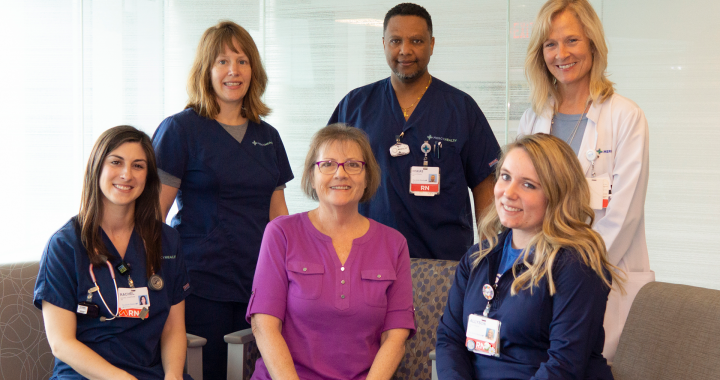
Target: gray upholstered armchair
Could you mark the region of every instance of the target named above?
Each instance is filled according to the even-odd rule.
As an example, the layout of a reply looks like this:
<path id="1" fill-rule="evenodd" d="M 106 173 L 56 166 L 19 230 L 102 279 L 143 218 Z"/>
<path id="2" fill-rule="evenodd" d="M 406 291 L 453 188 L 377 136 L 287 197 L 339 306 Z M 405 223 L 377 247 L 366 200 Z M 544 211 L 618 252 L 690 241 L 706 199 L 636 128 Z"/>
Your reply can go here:
<path id="1" fill-rule="evenodd" d="M 644 286 L 637 295 L 631 307 L 627 321 L 622 332 L 612 368 L 614 380 L 713 380 L 720 379 L 720 313 L 720 291 L 683 285 L 658 282 L 651 282 Z M 430 354 L 435 367 L 435 351 Z"/>
<path id="2" fill-rule="evenodd" d="M 452 284 L 457 261 L 430 260 L 426 259 L 411 259 L 411 271 L 412 275 L 415 313 L 415 319 L 417 334 L 406 342 L 406 349 L 404 357 L 395 374 L 395 379 L 430 380 L 432 372 L 430 353 L 435 348 L 437 326 L 447 301 L 447 295 Z M 225 336 L 225 340 L 228 344 L 228 380 L 239 380 L 249 379 L 254 369 L 255 362 L 260 355 L 250 329 L 246 329 Z"/>
<path id="3" fill-rule="evenodd" d="M 0 380 L 34 380 L 47 379 L 51 376 L 54 364 L 54 358 L 51 352 L 45 333 L 42 312 L 33 305 L 33 290 L 39 267 L 39 262 L 28 262 L 0 265 L 0 346 L 2 354 L 0 356 Z M 202 348 L 207 340 L 187 333 L 187 340 L 188 348 L 185 369 L 195 380 L 202 380 Z"/>
<path id="4" fill-rule="evenodd" d="M 621 336 L 612 367 L 615 380 L 701 380 L 720 379 L 720 291 L 683 285 L 658 282 L 650 282 L 641 289 L 634 300 Z"/>

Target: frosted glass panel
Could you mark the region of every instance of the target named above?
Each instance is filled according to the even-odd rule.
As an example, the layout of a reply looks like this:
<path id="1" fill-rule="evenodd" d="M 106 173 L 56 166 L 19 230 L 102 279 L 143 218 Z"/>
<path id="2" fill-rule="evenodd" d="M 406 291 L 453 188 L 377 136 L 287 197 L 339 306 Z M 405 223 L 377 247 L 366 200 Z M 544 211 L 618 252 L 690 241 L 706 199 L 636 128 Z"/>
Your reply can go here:
<path id="1" fill-rule="evenodd" d="M 117 124 L 132 124 L 152 134 L 162 119 L 181 110 L 187 101 L 186 80 L 199 38 L 205 29 L 223 19 L 237 21 L 255 38 L 270 78 L 265 100 L 274 112 L 266 119 L 281 132 L 296 178 L 287 185 L 286 198 L 290 212 L 300 212 L 316 207 L 298 189 L 302 166 L 311 135 L 325 124 L 337 103 L 348 91 L 390 75 L 382 49 L 382 18 L 397 1 L 275 0 L 129 0 L 121 1 L 49 0 L 5 3 L 0 7 L 0 49 L 13 59 L 0 60 L 0 109 L 5 117 L 0 142 L 0 158 L 5 163 L 0 208 L 2 214 L 0 262 L 37 259 L 51 233 L 77 211 L 84 163 L 97 135 Z M 647 232 L 651 263 L 659 280 L 720 288 L 720 250 L 716 241 L 720 234 L 720 168 L 720 151 L 714 147 L 720 139 L 720 98 L 714 95 L 720 87 L 720 30 L 713 28 L 720 4 L 704 0 L 692 5 L 664 0 L 592 1 L 605 26 L 610 52 L 608 69 L 619 93 L 635 101 L 644 109 L 650 125 L 651 173 L 646 209 Z M 423 3 L 433 17 L 436 43 L 429 70 L 435 76 L 469 93 L 479 103 L 501 144 L 505 141 L 505 123 L 508 118 L 510 140 L 515 137 L 518 120 L 529 104 L 523 66 L 532 23 L 543 1 L 434 0 Z M 509 110 L 504 101 L 509 87 Z"/>
<path id="2" fill-rule="evenodd" d="M 0 192 L 0 239 L 0 263 L 27 261 L 39 258 L 46 242 L 52 233 L 64 224 L 78 210 L 82 168 L 81 145 L 82 141 L 80 113 L 81 95 L 80 64 L 80 8 L 78 2 L 53 0 L 52 1 L 4 2 L 0 9 L 0 49 L 3 53 L 0 62 L 0 111 L 2 115 L 0 146 L 0 163 L 2 170 Z"/>
<path id="3" fill-rule="evenodd" d="M 717 95 L 720 84 L 720 31 L 714 27 L 720 6 L 717 2 L 702 2 L 702 6 L 690 6 L 686 3 L 671 1 L 636 1 L 629 2 L 606 1 L 604 5 L 604 22 L 610 46 L 609 66 L 610 78 L 617 83 L 618 92 L 632 99 L 645 110 L 649 123 L 651 172 L 646 208 L 648 244 L 652 268 L 657 272 L 658 280 L 720 289 L 720 249 L 717 242 L 720 237 L 720 151 L 717 147 L 720 136 L 720 99 Z"/>

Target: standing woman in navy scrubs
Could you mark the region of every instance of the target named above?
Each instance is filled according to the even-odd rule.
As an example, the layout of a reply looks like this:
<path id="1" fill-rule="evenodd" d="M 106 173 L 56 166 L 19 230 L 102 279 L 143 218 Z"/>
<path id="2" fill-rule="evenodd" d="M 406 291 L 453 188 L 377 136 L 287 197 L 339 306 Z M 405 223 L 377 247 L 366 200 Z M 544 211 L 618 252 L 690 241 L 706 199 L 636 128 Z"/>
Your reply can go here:
<path id="1" fill-rule="evenodd" d="M 202 36 L 188 82 L 189 100 L 185 110 L 164 120 L 153 137 L 162 185 L 160 203 L 165 217 L 176 199 L 179 211 L 171 223 L 180 233 L 189 273 L 194 289 L 187 301 L 186 316 L 187 331 L 209 340 L 203 350 L 203 367 L 205 380 L 226 379 L 227 346 L 222 337 L 229 333 L 251 326 L 244 320 L 264 229 L 269 221 L 280 215 L 288 215 L 283 189 L 293 177 L 283 144 L 277 131 L 259 117 L 269 115 L 270 109 L 260 100 L 268 82 L 257 47 L 247 31 L 235 23 L 226 21 L 208 29 Z"/>
<path id="2" fill-rule="evenodd" d="M 177 231 L 162 223 L 158 198 L 160 187 L 153 150 L 149 136 L 133 127 L 121 126 L 109 129 L 100 136 L 91 153 L 84 179 L 80 212 L 51 237 L 42 256 L 34 294 L 34 304 L 42 310 L 48 342 L 56 359 L 52 379 L 190 379 L 189 375 L 182 375 L 186 351 L 186 338 L 184 320 L 184 299 L 190 290 Z"/>

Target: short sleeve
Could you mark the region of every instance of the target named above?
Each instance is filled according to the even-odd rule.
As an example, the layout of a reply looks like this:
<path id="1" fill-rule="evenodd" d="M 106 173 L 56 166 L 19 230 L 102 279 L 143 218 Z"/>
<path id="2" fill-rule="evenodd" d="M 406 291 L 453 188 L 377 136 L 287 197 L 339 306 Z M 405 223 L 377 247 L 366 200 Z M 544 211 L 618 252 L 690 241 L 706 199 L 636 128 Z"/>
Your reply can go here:
<path id="1" fill-rule="evenodd" d="M 187 142 L 187 137 L 184 131 L 184 127 L 178 120 L 179 116 L 175 115 L 167 118 L 162 122 L 153 135 L 153 146 L 155 151 L 158 169 L 167 174 L 181 181 L 185 172 L 189 154 Z M 170 186 L 177 182 L 166 183 L 163 180 L 163 184 Z"/>
<path id="2" fill-rule="evenodd" d="M 413 294 L 409 252 L 406 240 L 403 237 L 402 242 L 399 248 L 399 254 L 396 271 L 396 280 L 388 287 L 387 294 L 388 303 L 386 315 L 383 328 L 383 331 L 400 328 L 409 329 L 410 333 L 408 339 L 413 337 L 416 332 L 414 318 Z"/>
<path id="3" fill-rule="evenodd" d="M 173 281 L 170 295 L 171 305 L 176 305 L 185 299 L 191 292 L 191 288 L 182 250 L 182 246 L 179 233 L 169 226 L 163 225 L 163 233 L 165 241 L 163 243 L 163 264 L 168 270 L 162 270 L 168 276 L 172 276 Z"/>
<path id="4" fill-rule="evenodd" d="M 463 147 L 461 153 L 461 157 L 465 171 L 465 175 L 468 186 L 472 189 L 493 173 L 501 150 L 499 145 L 486 118 L 480 109 L 474 101 L 469 96 L 466 100 L 469 104 L 466 105 L 469 113 L 472 113 L 468 117 L 469 127 L 469 134 L 467 143 Z"/>
<path id="5" fill-rule="evenodd" d="M 346 108 L 347 102 L 347 97 L 344 97 L 338 104 L 336 108 L 330 118 L 327 124 L 329 125 L 332 124 L 340 122 L 344 122 L 345 118 L 345 114 L 344 109 Z"/>
<path id="6" fill-rule="evenodd" d="M 84 254 L 84 252 L 76 252 L 77 247 L 63 238 L 63 234 L 58 232 L 51 238 L 47 244 L 40 261 L 39 270 L 34 291 L 34 305 L 41 310 L 43 300 L 61 308 L 74 312 L 77 305 L 77 291 L 78 285 L 75 258 L 75 254 Z"/>
<path id="7" fill-rule="evenodd" d="M 287 303 L 288 285 L 288 279 L 285 262 L 287 247 L 287 239 L 283 230 L 276 222 L 272 221 L 267 226 L 262 241 L 252 287 L 252 291 L 246 315 L 246 319 L 249 324 L 252 314 L 265 314 L 274 316 L 284 321 Z"/>
<path id="8" fill-rule="evenodd" d="M 284 145 L 278 131 L 273 128 L 273 137 L 276 155 L 277 157 L 277 163 L 280 174 L 278 180 L 277 187 L 281 186 L 292 180 L 294 177 Z"/>

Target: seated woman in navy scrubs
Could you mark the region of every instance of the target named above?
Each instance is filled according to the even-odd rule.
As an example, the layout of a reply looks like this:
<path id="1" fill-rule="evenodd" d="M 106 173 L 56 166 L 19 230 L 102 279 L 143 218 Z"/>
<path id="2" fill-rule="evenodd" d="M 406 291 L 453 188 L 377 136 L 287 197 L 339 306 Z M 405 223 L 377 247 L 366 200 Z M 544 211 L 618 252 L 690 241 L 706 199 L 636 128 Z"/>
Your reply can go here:
<path id="1" fill-rule="evenodd" d="M 159 198 L 160 185 L 150 138 L 143 132 L 128 126 L 118 126 L 104 132 L 93 147 L 85 173 L 80 212 L 51 237 L 42 256 L 34 294 L 34 305 L 42 309 L 48 341 L 56 359 L 52 379 L 191 379 L 182 373 L 186 352 L 186 338 L 184 320 L 184 300 L 190 289 L 177 232 L 161 222 Z"/>
<path id="2" fill-rule="evenodd" d="M 222 22 L 206 30 L 201 38 L 188 81 L 189 100 L 185 110 L 166 119 L 160 124 L 153 138 L 162 185 L 161 198 L 162 214 L 166 217 L 175 199 L 179 209 L 171 224 L 180 234 L 189 274 L 193 284 L 193 294 L 187 299 L 186 320 L 188 332 L 206 338 L 208 343 L 203 347 L 203 371 L 205 380 L 224 380 L 226 376 L 227 345 L 223 335 L 250 327 L 245 318 L 263 233 L 269 221 L 288 212 L 284 197 L 284 185 L 293 178 L 286 152 L 278 132 L 259 117 L 269 115 L 270 109 L 260 100 L 268 83 L 258 50 L 249 33 L 234 22 Z"/>
<path id="3" fill-rule="evenodd" d="M 446 308 L 439 324 L 436 347 L 438 374 L 440 379 L 597 379 L 608 380 L 613 378 L 608 365 L 602 354 L 604 339 L 603 320 L 608 294 L 612 285 L 619 279 L 608 260 L 604 243 L 600 235 L 591 228 L 594 214 L 589 205 L 590 193 L 579 162 L 570 146 L 558 138 L 544 134 L 522 136 L 507 147 L 496 169 L 495 202 L 482 220 L 479 233 L 482 247 L 476 245 L 469 250 L 459 263 Z"/>

